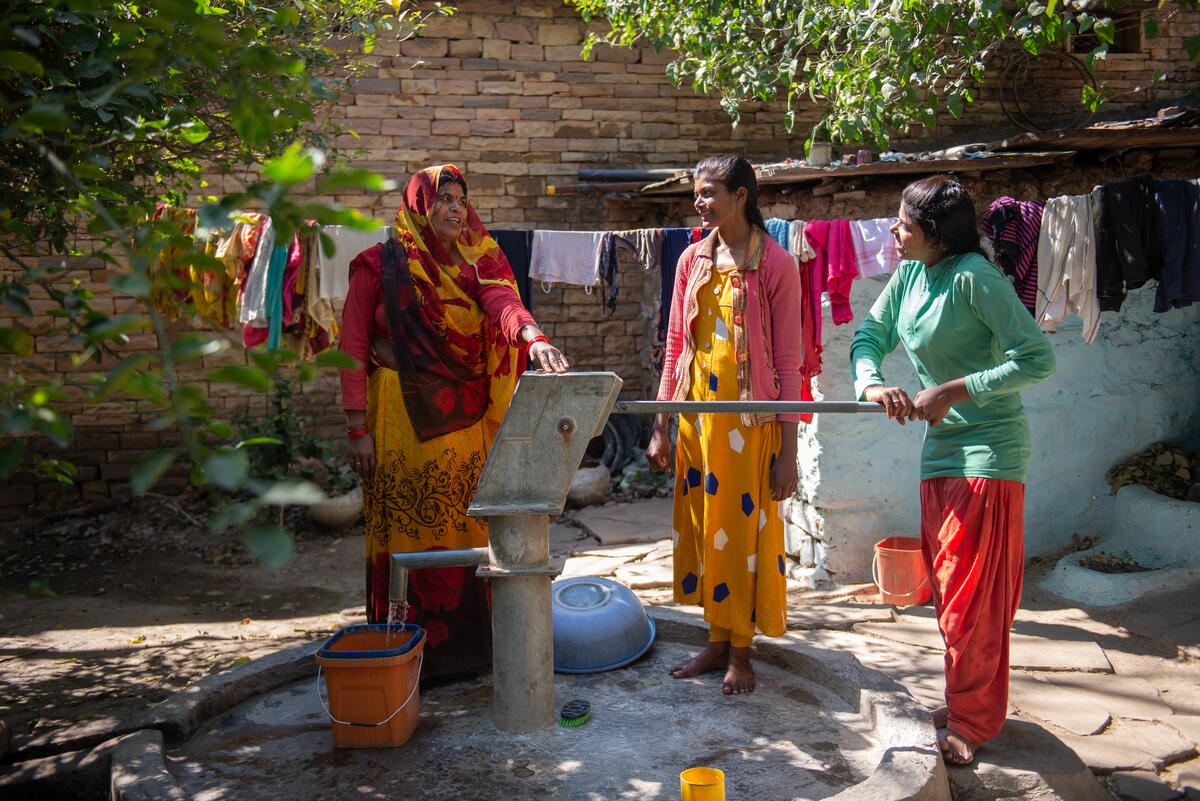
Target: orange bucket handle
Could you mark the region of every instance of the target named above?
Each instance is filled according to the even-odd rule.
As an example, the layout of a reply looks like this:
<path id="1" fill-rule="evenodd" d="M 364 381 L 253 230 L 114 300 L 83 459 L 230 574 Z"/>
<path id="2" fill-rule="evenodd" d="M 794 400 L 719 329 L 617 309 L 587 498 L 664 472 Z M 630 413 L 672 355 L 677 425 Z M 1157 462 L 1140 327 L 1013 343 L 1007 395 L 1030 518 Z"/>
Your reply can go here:
<path id="1" fill-rule="evenodd" d="M 385 725 L 408 705 L 414 696 L 419 686 L 419 678 L 424 654 L 423 649 L 418 659 L 418 664 L 412 689 L 403 703 L 382 721 L 375 723 L 364 723 L 341 721 L 334 717 L 330 709 L 326 698 L 322 695 L 321 688 L 322 684 L 321 680 L 322 666 L 318 663 L 317 688 L 317 694 L 324 710 L 332 721 L 339 724 L 371 728 Z"/>
<path id="2" fill-rule="evenodd" d="M 921 581 L 911 592 L 896 592 L 886 588 L 881 584 L 878 568 L 878 561 L 879 555 L 877 551 L 873 553 L 871 568 L 874 582 L 885 594 L 893 596 L 905 598 L 912 597 L 918 594 L 928 585 L 929 579 L 927 574 L 923 574 Z"/>

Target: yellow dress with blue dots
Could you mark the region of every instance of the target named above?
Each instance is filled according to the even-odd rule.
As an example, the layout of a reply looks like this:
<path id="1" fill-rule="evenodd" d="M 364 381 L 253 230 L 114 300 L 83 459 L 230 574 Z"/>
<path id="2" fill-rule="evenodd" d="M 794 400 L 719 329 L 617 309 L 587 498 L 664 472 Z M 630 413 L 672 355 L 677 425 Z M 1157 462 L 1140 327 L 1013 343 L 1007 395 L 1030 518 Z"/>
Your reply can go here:
<path id="1" fill-rule="evenodd" d="M 780 636 L 786 632 L 786 580 L 784 572 L 784 528 L 777 501 L 771 499 L 770 468 L 782 442 L 778 422 L 755 426 L 742 426 L 740 415 L 732 413 L 680 414 L 677 444 L 674 507 L 674 597 L 677 602 L 703 605 L 705 621 L 714 629 L 730 630 L 735 645 L 747 643 L 757 630 L 768 636 Z M 691 382 L 688 400 L 738 400 L 738 384 L 732 328 L 732 273 L 713 269 L 710 280 L 698 293 L 698 315 L 693 326 L 696 349 L 690 368 Z"/>

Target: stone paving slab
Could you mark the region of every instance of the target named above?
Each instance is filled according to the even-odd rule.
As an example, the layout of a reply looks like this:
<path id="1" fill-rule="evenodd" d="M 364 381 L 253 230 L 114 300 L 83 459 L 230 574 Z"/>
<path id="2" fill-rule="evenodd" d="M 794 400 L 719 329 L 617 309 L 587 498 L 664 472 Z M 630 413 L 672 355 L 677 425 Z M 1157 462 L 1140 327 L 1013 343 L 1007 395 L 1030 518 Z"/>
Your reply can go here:
<path id="1" fill-rule="evenodd" d="M 1200 759 L 1195 759 L 1174 768 L 1172 772 L 1176 785 L 1188 793 L 1189 800 L 1194 796 L 1200 798 Z"/>
<path id="2" fill-rule="evenodd" d="M 608 506 L 588 507 L 574 514 L 574 518 L 604 545 L 612 545 L 641 542 L 654 542 L 672 536 L 673 498 L 645 499 L 636 503 Z"/>
<path id="3" fill-rule="evenodd" d="M 1048 722 L 1077 735 L 1089 735 L 1101 732 L 1113 717 L 1135 720 L 1166 720 L 1173 717 L 1171 708 L 1161 700 L 1155 687 L 1143 679 L 1125 676 L 1090 673 L 1049 673 L 1033 674 L 1014 671 L 1010 678 L 1010 702 L 1022 713 Z"/>
<path id="4" fill-rule="evenodd" d="M 1111 801 L 1111 797 L 1076 754 L 1058 738 L 1044 729 L 1028 721 L 1009 718 L 1001 733 L 982 747 L 974 764 L 966 767 L 949 766 L 947 770 L 952 796 L 956 799 L 1034 799 L 1038 801 Z"/>
<path id="5" fill-rule="evenodd" d="M 1194 745 L 1169 726 L 1163 723 L 1122 720 L 1118 718 L 1103 733 L 1087 737 L 1065 734 L 1060 738 L 1074 750 L 1094 772 L 1103 773 L 1131 770 L 1155 770 L 1170 762 L 1176 761 L 1195 752 Z"/>
<path id="6" fill-rule="evenodd" d="M 790 635 L 815 647 L 850 653 L 861 663 L 884 673 L 902 685 L 925 707 L 931 709 L 944 704 L 944 662 L 942 654 L 928 649 L 839 631 L 816 630 L 795 632 Z"/>
<path id="7" fill-rule="evenodd" d="M 617 568 L 626 563 L 626 559 L 595 556 L 576 556 L 566 560 L 560 577 L 565 578 L 584 576 L 611 577 L 615 575 Z"/>
<path id="8" fill-rule="evenodd" d="M 634 590 L 643 589 L 670 588 L 673 583 L 673 565 L 670 558 L 623 564 L 615 570 L 615 579 Z"/>
<path id="9" fill-rule="evenodd" d="M 1112 717 L 1105 707 L 1091 702 L 1079 694 L 1063 690 L 1031 673 L 1013 670 L 1010 674 L 1009 702 L 1020 714 L 1050 723 L 1075 735 L 1085 736 L 1100 733 L 1109 723 Z"/>
<path id="10" fill-rule="evenodd" d="M 789 604 L 787 612 L 789 630 L 812 630 L 823 629 L 845 631 L 850 631 L 855 624 L 887 622 L 893 620 L 892 606 L 868 605 L 849 603 L 824 603 L 820 604 Z"/>
<path id="11" fill-rule="evenodd" d="M 1168 630 L 1165 635 L 1170 638 L 1180 650 L 1193 659 L 1200 659 L 1200 620 L 1193 620 Z"/>
<path id="12" fill-rule="evenodd" d="M 1015 669 L 1042 670 L 1069 670 L 1112 673 L 1112 668 L 1102 650 L 1091 638 L 1090 634 L 1068 626 L 1056 626 L 1036 625 L 1037 636 L 1020 633 L 1022 628 L 1031 629 L 1018 621 L 1010 638 L 1010 666 Z M 927 648 L 945 650 L 931 607 L 908 607 L 898 611 L 896 623 L 871 623 L 855 625 L 853 631 Z"/>
<path id="13" fill-rule="evenodd" d="M 656 542 L 644 542 L 642 543 L 614 545 L 589 545 L 576 551 L 575 557 L 594 556 L 622 559 L 626 561 L 640 560 L 655 551 Z"/>
<path id="14" fill-rule="evenodd" d="M 1104 652 L 1118 675 L 1142 679 L 1155 688 L 1160 699 L 1170 707 L 1176 715 L 1200 715 L 1200 694 L 1197 690 L 1200 685 L 1200 663 L 1176 658 L 1164 658 L 1154 653 L 1140 653 L 1109 647 Z"/>
<path id="15" fill-rule="evenodd" d="M 580 549 L 595 545 L 597 541 L 585 530 L 567 523 L 551 522 L 549 527 L 550 549 L 552 556 L 568 556 Z"/>
<path id="16" fill-rule="evenodd" d="M 1148 771 L 1133 771 L 1115 774 L 1112 779 L 1113 787 L 1124 801 L 1173 801 L 1182 797 L 1183 793 L 1170 787 L 1159 778 L 1155 773 Z"/>
<path id="17" fill-rule="evenodd" d="M 1162 717 L 1157 720 L 1176 730 L 1185 739 L 1200 747 L 1200 715 L 1185 715 L 1175 714 Z"/>

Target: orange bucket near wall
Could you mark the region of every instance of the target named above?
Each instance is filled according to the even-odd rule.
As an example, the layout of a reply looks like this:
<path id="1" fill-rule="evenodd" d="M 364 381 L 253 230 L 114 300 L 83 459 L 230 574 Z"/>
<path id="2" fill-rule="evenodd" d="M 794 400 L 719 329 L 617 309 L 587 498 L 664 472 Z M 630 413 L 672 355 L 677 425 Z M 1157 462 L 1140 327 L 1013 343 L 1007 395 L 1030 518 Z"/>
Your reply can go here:
<path id="1" fill-rule="evenodd" d="M 900 606 L 920 604 L 931 598 L 931 587 L 921 555 L 921 539 L 910 537 L 889 537 L 875 543 L 872 570 L 874 582 L 879 588 L 882 603 Z"/>
<path id="2" fill-rule="evenodd" d="M 325 674 L 325 687 L 328 703 L 321 699 L 331 720 L 335 748 L 396 747 L 407 741 L 417 725 L 419 714 L 419 679 L 425 641 L 425 631 L 417 625 L 368 624 L 345 627 L 333 635 L 317 653 L 318 670 L 318 696 L 321 697 L 321 671 Z"/>

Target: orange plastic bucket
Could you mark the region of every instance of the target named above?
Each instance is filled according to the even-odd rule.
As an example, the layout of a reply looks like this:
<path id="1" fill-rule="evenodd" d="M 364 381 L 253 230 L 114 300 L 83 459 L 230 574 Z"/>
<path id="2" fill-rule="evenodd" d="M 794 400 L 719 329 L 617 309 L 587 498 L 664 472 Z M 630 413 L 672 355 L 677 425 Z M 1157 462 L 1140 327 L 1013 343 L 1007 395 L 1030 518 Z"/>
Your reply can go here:
<path id="1" fill-rule="evenodd" d="M 419 679 L 425 641 L 425 631 L 415 624 L 388 627 L 385 623 L 344 627 L 333 635 L 317 653 L 319 698 L 322 668 L 325 675 L 325 689 L 329 703 L 322 702 L 331 720 L 335 748 L 395 747 L 406 742 L 416 727 L 419 715 Z"/>
<path id="2" fill-rule="evenodd" d="M 906 537 L 888 537 L 875 544 L 872 571 L 873 578 L 880 591 L 881 602 L 901 606 L 925 603 L 931 596 L 931 588 L 921 554 L 921 542 L 918 538 Z"/>

